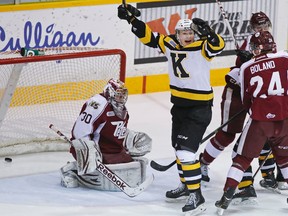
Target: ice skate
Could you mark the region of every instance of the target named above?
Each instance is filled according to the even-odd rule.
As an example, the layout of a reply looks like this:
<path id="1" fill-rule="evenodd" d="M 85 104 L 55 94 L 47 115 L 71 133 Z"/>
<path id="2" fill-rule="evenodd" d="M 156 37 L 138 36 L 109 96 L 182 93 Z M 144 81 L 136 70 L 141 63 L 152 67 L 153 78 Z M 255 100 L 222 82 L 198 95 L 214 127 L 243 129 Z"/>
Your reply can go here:
<path id="1" fill-rule="evenodd" d="M 235 190 L 234 188 L 230 188 L 226 191 L 225 191 L 223 195 L 219 201 L 216 201 L 215 205 L 217 208 L 217 214 L 219 215 L 223 215 L 224 211 L 225 210 L 227 209 L 232 200 Z"/>
<path id="2" fill-rule="evenodd" d="M 277 165 L 277 173 L 276 180 L 278 184 L 278 189 L 281 190 L 288 190 L 288 184 L 285 180 L 283 176 L 279 167 Z"/>
<path id="3" fill-rule="evenodd" d="M 287 182 L 282 181 L 278 181 L 278 189 L 281 190 L 288 190 L 288 186 Z"/>
<path id="4" fill-rule="evenodd" d="M 189 195 L 189 192 L 185 184 L 182 183 L 181 182 L 177 188 L 166 192 L 166 201 L 169 202 L 176 202 L 184 200 L 186 200 Z"/>
<path id="5" fill-rule="evenodd" d="M 201 181 L 204 182 L 209 182 L 210 180 L 208 173 L 208 165 L 205 164 L 201 162 L 201 161 L 200 159 L 201 172 L 202 176 Z M 200 157 L 201 159 L 201 154 Z"/>
<path id="6" fill-rule="evenodd" d="M 267 173 L 267 176 L 266 176 L 259 182 L 260 186 L 264 188 L 273 192 L 279 193 L 279 194 L 281 193 L 278 188 L 278 184 L 274 176 L 274 173 L 272 172 Z"/>
<path id="7" fill-rule="evenodd" d="M 255 190 L 253 186 L 254 185 L 249 185 L 249 186 L 242 189 L 237 193 L 233 195 L 232 202 L 233 205 L 256 205 L 258 204 L 257 199 L 256 191 Z"/>
<path id="8" fill-rule="evenodd" d="M 205 211 L 206 209 L 206 207 L 204 205 L 205 201 L 204 197 L 203 197 L 200 189 L 196 191 L 192 193 L 191 192 L 187 200 L 185 205 L 182 209 L 182 210 L 185 214 L 185 216 L 194 216 L 199 214 Z"/>

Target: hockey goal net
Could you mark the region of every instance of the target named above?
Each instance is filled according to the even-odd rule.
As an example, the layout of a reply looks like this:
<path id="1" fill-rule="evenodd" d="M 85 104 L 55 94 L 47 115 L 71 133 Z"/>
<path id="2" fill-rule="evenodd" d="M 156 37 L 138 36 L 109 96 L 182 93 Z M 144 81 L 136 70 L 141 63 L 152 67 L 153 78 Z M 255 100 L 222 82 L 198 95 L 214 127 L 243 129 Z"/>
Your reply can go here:
<path id="1" fill-rule="evenodd" d="M 59 128 L 68 136 L 70 136 L 73 124 L 76 119 L 85 100 L 98 93 L 102 92 L 105 85 L 110 78 L 118 79 L 125 81 L 126 54 L 121 50 L 117 49 L 57 48 L 59 49 L 44 50 L 45 54 L 37 56 L 22 57 L 19 52 L 4 52 L 0 53 L 0 156 L 3 156 L 46 151 L 59 151 L 68 149 L 69 145 L 58 138 L 56 133 L 49 129 L 49 125 L 53 124 Z"/>

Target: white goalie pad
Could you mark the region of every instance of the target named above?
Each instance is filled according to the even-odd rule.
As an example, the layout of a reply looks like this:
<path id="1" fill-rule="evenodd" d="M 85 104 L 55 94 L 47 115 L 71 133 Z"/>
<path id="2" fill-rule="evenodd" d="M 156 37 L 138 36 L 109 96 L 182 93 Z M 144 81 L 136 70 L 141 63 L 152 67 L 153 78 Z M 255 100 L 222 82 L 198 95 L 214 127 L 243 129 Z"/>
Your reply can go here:
<path id="1" fill-rule="evenodd" d="M 82 175 L 94 172 L 96 170 L 97 166 L 97 162 L 98 160 L 102 162 L 102 156 L 98 143 L 88 139 L 78 139 L 72 141 L 72 144 L 75 149 L 77 160 L 77 167 L 78 175 Z"/>
<path id="2" fill-rule="evenodd" d="M 77 166 L 76 161 L 74 162 L 70 162 L 68 163 L 60 169 L 61 183 L 62 186 L 69 188 L 74 188 L 79 186 L 77 176 Z"/>
<path id="3" fill-rule="evenodd" d="M 68 188 L 72 188 L 81 185 L 85 187 L 97 190 L 114 191 L 122 191 L 118 188 L 99 172 L 96 169 L 93 173 L 82 175 L 77 175 L 77 169 L 76 162 L 70 162 L 60 169 L 61 173 L 61 185 Z M 141 157 L 137 157 L 136 161 L 131 162 L 127 163 L 113 164 L 106 164 L 107 168 L 109 169 L 119 177 L 126 183 L 131 187 L 135 187 L 139 185 L 145 181 L 146 177 L 146 168 L 148 164 L 148 159 Z"/>
<path id="4" fill-rule="evenodd" d="M 146 133 L 140 132 L 136 132 L 132 130 L 128 129 L 127 130 L 127 131 L 125 139 L 123 143 L 124 146 L 132 157 L 143 156 L 148 153 L 151 152 L 152 146 L 152 140 Z"/>

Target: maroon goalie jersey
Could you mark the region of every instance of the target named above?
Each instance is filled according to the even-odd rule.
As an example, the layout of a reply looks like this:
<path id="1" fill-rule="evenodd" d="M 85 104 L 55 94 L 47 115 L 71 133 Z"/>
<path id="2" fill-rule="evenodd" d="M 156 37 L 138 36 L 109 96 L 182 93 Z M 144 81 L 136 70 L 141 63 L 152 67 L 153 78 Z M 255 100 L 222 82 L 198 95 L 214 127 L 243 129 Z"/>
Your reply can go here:
<path id="1" fill-rule="evenodd" d="M 262 121 L 279 121 L 288 118 L 288 53 L 284 51 L 274 53 L 270 53 L 266 55 L 261 55 L 243 64 L 240 69 L 241 94 L 243 103 L 246 108 L 250 108 L 252 119 Z"/>
<path id="2" fill-rule="evenodd" d="M 93 140 L 98 142 L 102 153 L 119 153 L 124 149 L 123 144 L 124 139 L 126 134 L 128 121 L 129 117 L 128 112 L 124 119 L 118 118 L 113 110 L 112 104 L 108 103 L 106 98 L 100 94 L 98 94 L 89 99 L 83 106 L 79 115 L 73 127 L 72 132 L 72 139 L 87 138 L 87 137 Z"/>

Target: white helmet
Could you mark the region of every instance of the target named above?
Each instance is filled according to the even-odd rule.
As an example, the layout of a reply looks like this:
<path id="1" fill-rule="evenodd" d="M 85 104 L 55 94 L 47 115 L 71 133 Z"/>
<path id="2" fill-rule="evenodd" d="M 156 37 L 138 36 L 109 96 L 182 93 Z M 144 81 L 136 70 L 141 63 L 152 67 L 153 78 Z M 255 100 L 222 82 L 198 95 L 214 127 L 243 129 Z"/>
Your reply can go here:
<path id="1" fill-rule="evenodd" d="M 175 30 L 177 34 L 177 31 L 182 30 L 191 30 L 192 19 L 191 21 L 191 19 L 180 19 L 177 23 L 175 27 Z"/>
<path id="2" fill-rule="evenodd" d="M 175 27 L 176 38 L 182 47 L 184 45 L 181 43 L 180 36 L 180 31 L 188 31 L 190 30 L 194 32 L 191 28 L 191 24 L 193 23 L 192 20 L 188 19 L 180 19 L 177 23 Z"/>
<path id="3" fill-rule="evenodd" d="M 126 110 L 125 105 L 127 101 L 128 97 L 128 91 L 123 82 L 119 80 L 111 79 L 110 79 L 107 84 L 104 88 L 103 93 L 104 95 L 111 104 L 112 104 L 114 112 L 115 112 L 117 116 L 123 119 L 125 116 L 127 111 Z"/>

